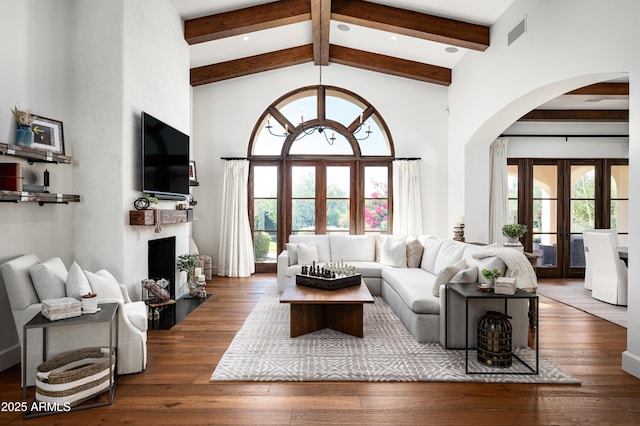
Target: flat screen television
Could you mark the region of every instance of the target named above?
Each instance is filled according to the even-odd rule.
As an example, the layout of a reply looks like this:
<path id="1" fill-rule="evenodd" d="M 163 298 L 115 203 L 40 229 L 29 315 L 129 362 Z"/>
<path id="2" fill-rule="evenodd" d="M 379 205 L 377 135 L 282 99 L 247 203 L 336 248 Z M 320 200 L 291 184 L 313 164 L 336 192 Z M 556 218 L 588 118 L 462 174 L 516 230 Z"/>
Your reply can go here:
<path id="1" fill-rule="evenodd" d="M 141 115 L 142 167 L 142 191 L 161 199 L 185 199 L 189 193 L 189 136 L 143 111 Z"/>

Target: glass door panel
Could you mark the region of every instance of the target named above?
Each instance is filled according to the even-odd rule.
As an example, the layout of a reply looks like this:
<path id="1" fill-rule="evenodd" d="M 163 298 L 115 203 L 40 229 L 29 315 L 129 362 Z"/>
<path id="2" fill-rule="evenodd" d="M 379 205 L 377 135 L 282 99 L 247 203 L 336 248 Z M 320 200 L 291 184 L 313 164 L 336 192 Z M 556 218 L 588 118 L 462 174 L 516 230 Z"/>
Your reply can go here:
<path id="1" fill-rule="evenodd" d="M 533 178 L 533 197 L 532 204 L 533 208 L 532 215 L 533 220 L 532 227 L 534 238 L 540 238 L 540 243 L 539 248 L 541 252 L 540 267 L 545 268 L 554 269 L 558 268 L 558 171 L 558 165 L 534 165 L 532 174 Z"/>
<path id="2" fill-rule="evenodd" d="M 594 229 L 596 226 L 596 198 L 595 183 L 596 175 L 595 166 L 591 164 L 570 165 L 570 193 L 569 216 L 569 268 L 585 268 L 584 246 L 582 236 L 583 230 Z"/>
<path id="3" fill-rule="evenodd" d="M 278 182 L 278 166 L 257 166 L 253 168 L 253 188 L 254 192 L 253 203 L 253 223 L 254 253 L 256 262 L 275 262 L 277 257 L 277 246 L 278 214 L 277 210 Z"/>
<path id="4" fill-rule="evenodd" d="M 610 226 L 612 230 L 617 228 L 620 246 L 628 246 L 629 216 L 629 169 L 628 165 L 612 165 L 610 176 Z"/>
<path id="5" fill-rule="evenodd" d="M 507 168 L 508 190 L 508 223 L 519 223 L 518 208 L 518 187 L 519 183 L 518 178 L 518 165 L 508 165 Z"/>

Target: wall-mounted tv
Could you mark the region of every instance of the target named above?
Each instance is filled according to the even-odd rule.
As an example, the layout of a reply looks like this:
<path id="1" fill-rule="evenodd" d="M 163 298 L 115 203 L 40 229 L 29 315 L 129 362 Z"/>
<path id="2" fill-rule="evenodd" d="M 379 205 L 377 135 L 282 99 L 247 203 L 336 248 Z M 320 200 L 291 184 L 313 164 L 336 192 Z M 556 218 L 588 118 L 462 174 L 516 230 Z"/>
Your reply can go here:
<path id="1" fill-rule="evenodd" d="M 143 111 L 141 115 L 142 167 L 142 191 L 161 199 L 185 199 L 189 193 L 189 136 Z"/>

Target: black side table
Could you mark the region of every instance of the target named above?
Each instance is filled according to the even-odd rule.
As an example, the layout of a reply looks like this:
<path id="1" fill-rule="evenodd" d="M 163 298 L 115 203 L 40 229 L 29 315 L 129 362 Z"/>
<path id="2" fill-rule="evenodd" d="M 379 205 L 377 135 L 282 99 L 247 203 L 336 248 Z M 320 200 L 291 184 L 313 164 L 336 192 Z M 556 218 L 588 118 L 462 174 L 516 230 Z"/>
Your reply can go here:
<path id="1" fill-rule="evenodd" d="M 478 291 L 475 284 L 469 284 L 451 283 L 446 285 L 447 304 L 447 311 L 445 314 L 445 348 L 448 348 L 448 325 L 450 296 L 451 292 L 458 294 L 465 299 L 465 374 L 524 374 L 535 375 L 539 374 L 539 353 L 538 302 L 538 295 L 517 289 L 515 295 L 497 294 L 492 291 Z M 514 353 L 512 356 L 525 366 L 529 370 L 524 372 L 504 371 L 497 371 L 489 373 L 485 372 L 470 372 L 468 355 L 469 351 L 469 301 L 475 299 L 504 299 L 504 314 L 508 316 L 508 299 L 529 299 L 529 302 L 535 302 L 535 368 L 527 363 Z"/>
<path id="2" fill-rule="evenodd" d="M 47 329 L 54 327 L 61 327 L 73 325 L 85 325 L 105 322 L 109 322 L 109 348 L 111 355 L 118 344 L 118 324 L 116 314 L 118 307 L 117 303 L 98 304 L 100 309 L 97 313 L 83 315 L 60 320 L 51 321 L 39 313 L 23 326 L 23 343 L 24 347 L 22 353 L 22 399 L 28 408 L 32 405 L 27 400 L 26 370 L 28 343 L 27 339 L 28 335 L 27 331 L 31 329 L 42 329 L 42 347 L 43 351 L 42 355 L 43 363 L 47 358 L 47 349 L 46 345 Z M 112 404 L 115 393 L 116 384 L 117 356 L 115 362 L 110 356 L 109 365 L 112 365 L 113 371 L 110 372 L 109 401 L 92 404 L 81 404 L 70 409 L 71 411 Z M 59 413 L 59 411 L 48 411 L 32 413 L 30 408 L 23 412 L 23 418 L 30 418 Z M 115 345 L 112 341 L 115 336 Z"/>

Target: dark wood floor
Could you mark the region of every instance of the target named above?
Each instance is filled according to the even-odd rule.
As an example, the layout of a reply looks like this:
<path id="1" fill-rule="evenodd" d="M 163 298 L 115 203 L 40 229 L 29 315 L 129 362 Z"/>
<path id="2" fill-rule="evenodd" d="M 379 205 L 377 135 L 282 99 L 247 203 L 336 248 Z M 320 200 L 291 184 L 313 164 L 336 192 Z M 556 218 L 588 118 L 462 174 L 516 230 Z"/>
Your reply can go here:
<path id="1" fill-rule="evenodd" d="M 218 361 L 266 287 L 275 281 L 275 274 L 259 274 L 247 279 L 216 278 L 208 283 L 208 289 L 215 295 L 171 330 L 152 330 L 148 337 L 148 369 L 142 373 L 119 377 L 114 405 L 23 421 L 19 413 L 0 412 L 0 424 L 121 424 L 170 425 L 219 423 L 230 424 L 406 424 L 469 425 L 610 425 L 640 424 L 640 380 L 621 370 L 621 353 L 626 349 L 626 329 L 546 298 L 540 297 L 540 354 L 582 381 L 581 385 L 477 384 L 465 383 L 210 383 L 209 378 Z M 20 401 L 19 366 L 0 372 L 0 402 Z M 562 281 L 541 281 L 540 285 L 563 285 Z"/>

